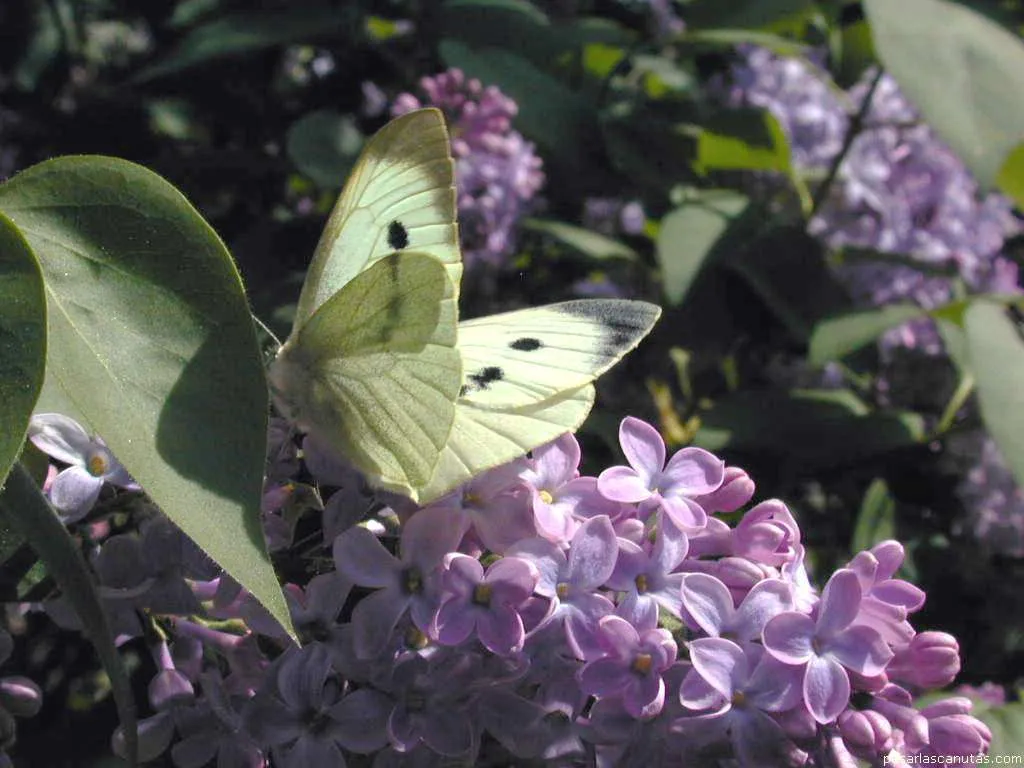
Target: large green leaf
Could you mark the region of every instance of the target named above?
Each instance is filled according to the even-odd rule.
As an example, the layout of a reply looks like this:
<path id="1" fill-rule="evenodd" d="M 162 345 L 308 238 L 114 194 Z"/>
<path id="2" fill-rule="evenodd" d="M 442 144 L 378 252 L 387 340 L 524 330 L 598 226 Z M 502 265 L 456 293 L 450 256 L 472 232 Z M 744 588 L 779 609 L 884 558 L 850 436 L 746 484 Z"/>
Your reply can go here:
<path id="1" fill-rule="evenodd" d="M 6 477 L 24 442 L 30 418 L 42 387 L 46 358 L 46 307 L 42 276 L 39 265 L 29 245 L 11 220 L 0 213 L 0 482 Z"/>
<path id="2" fill-rule="evenodd" d="M 86 425 L 100 435 L 166 514 L 263 603 L 285 627 L 290 627 L 286 605 L 264 545 L 259 514 L 266 431 L 267 391 L 258 347 L 239 274 L 221 241 L 181 194 L 163 179 L 138 165 L 111 158 L 85 156 L 48 161 L 23 172 L 0 187 L 0 208 L 16 223 L 40 259 L 46 287 L 49 330 L 46 386 L 62 390 Z"/>
<path id="3" fill-rule="evenodd" d="M 314 41 L 351 27 L 353 20 L 352 12 L 338 7 L 311 7 L 305 6 L 282 10 L 242 11 L 226 14 L 192 29 L 170 53 L 139 72 L 134 79 L 139 82 L 183 71 L 215 59 L 246 54 L 291 43 Z"/>
<path id="4" fill-rule="evenodd" d="M 125 738 L 126 753 L 132 765 L 136 764 L 137 746 L 137 721 L 129 678 L 117 650 L 93 581 L 79 548 L 24 468 L 16 464 L 0 494 L 0 514 L 36 551 L 60 587 L 64 596 L 74 608 L 108 675 Z"/>
<path id="5" fill-rule="evenodd" d="M 986 17 L 958 3 L 938 0 L 864 0 L 864 7 L 871 26 L 877 54 L 924 117 L 967 164 L 983 186 L 991 187 L 1011 150 L 1024 139 L 1024 44 L 1019 38 Z"/>
<path id="6" fill-rule="evenodd" d="M 922 443 L 925 438 L 925 423 L 918 414 L 900 411 L 876 411 L 869 408 L 851 392 L 843 390 L 800 390 L 789 392 L 765 390 L 737 392 L 716 402 L 713 407 L 702 415 L 702 424 L 695 437 L 695 444 L 712 451 L 728 450 L 772 455 L 802 472 L 820 468 L 838 466 Z"/>
<path id="7" fill-rule="evenodd" d="M 670 304 L 682 302 L 702 268 L 725 250 L 736 246 L 738 229 L 745 230 L 744 221 L 750 203 L 746 196 L 730 190 L 690 190 L 685 201 L 662 219 L 656 246 L 656 255 L 661 268 L 664 291 Z"/>
<path id="8" fill-rule="evenodd" d="M 1018 329 L 1008 316 L 1003 306 L 983 299 L 969 304 L 964 316 L 969 364 L 975 379 L 982 418 L 1018 482 L 1024 484 L 1024 342 Z"/>
<path id="9" fill-rule="evenodd" d="M 815 325 L 810 336 L 808 361 L 813 365 L 820 366 L 830 361 L 837 360 L 875 341 L 883 332 L 910 320 L 925 316 L 927 311 L 913 304 L 897 304 L 879 308 L 851 312 L 823 319 Z"/>

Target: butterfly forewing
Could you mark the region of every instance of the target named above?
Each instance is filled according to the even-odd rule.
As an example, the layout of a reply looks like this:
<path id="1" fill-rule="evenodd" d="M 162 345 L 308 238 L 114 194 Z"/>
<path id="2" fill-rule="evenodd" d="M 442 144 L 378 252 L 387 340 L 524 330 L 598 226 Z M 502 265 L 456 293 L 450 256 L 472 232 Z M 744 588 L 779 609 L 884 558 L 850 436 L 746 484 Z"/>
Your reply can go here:
<path id="1" fill-rule="evenodd" d="M 478 408 L 464 401 L 460 401 L 450 436 L 431 481 L 419 494 L 419 502 L 425 505 L 482 472 L 513 460 L 567 432 L 575 431 L 585 420 L 593 404 L 594 388 L 589 384 L 526 407 L 500 410 Z"/>
<path id="2" fill-rule="evenodd" d="M 480 408 L 503 408 L 527 406 L 591 382 L 636 346 L 649 331 L 660 314 L 660 308 L 647 302 L 619 300 L 578 300 L 506 313 L 463 322 L 459 326 L 459 348 L 462 354 L 464 369 L 463 399 Z"/>
<path id="3" fill-rule="evenodd" d="M 393 120 L 369 140 L 332 212 L 319 242 L 301 294 L 296 314 L 296 329 L 306 322 L 320 306 L 358 274 L 378 260 L 395 252 L 416 251 L 434 256 L 445 266 L 453 289 L 452 299 L 456 301 L 462 268 L 456 221 L 456 199 L 453 162 L 443 115 L 437 109 L 425 109 L 409 113 Z"/>

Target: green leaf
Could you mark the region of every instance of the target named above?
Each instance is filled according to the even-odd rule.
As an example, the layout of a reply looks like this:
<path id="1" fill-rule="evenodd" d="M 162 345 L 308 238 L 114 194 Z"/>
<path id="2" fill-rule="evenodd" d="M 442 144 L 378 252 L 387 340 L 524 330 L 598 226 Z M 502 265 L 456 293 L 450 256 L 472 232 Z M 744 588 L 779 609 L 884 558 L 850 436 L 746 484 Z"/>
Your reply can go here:
<path id="1" fill-rule="evenodd" d="M 621 102 L 610 106 L 599 114 L 600 126 L 611 165 L 634 183 L 648 186 L 656 194 L 666 196 L 679 184 L 695 184 L 701 180 L 693 170 L 693 162 L 696 152 L 696 138 L 692 124 L 687 123 L 655 104 L 638 104 Z"/>
<path id="2" fill-rule="evenodd" d="M 266 433 L 267 392 L 260 354 L 240 277 L 222 242 L 176 188 L 143 167 L 112 158 L 85 156 L 46 161 L 0 185 L 0 208 L 16 223 L 40 259 L 46 286 L 49 327 L 46 388 L 61 390 L 85 425 L 103 437 L 120 460 L 170 518 L 290 629 L 287 607 L 264 546 L 259 514 Z"/>
<path id="3" fill-rule="evenodd" d="M 1024 484 L 1024 343 L 1018 330 L 1001 305 L 984 300 L 976 300 L 969 305 L 964 316 L 969 364 L 975 379 L 982 419 L 991 433 L 1019 484 Z"/>
<path id="4" fill-rule="evenodd" d="M 710 410 L 702 414 L 702 422 L 694 443 L 711 451 L 732 451 L 766 453 L 799 472 L 839 466 L 922 443 L 926 437 L 924 419 L 916 413 L 899 411 L 872 411 L 851 392 L 844 390 L 796 390 L 788 393 L 776 390 L 750 390 L 735 393 L 716 402 Z"/>
<path id="5" fill-rule="evenodd" d="M 730 48 L 737 45 L 751 44 L 766 48 L 779 55 L 786 56 L 801 56 L 809 50 L 807 46 L 773 33 L 747 29 L 692 29 L 679 36 L 678 41 L 681 44 L 710 45 L 715 47 Z"/>
<path id="6" fill-rule="evenodd" d="M 896 533 L 896 504 L 884 479 L 876 478 L 868 488 L 864 495 L 855 525 L 851 547 L 853 553 L 864 551 L 885 540 L 894 538 Z"/>
<path id="7" fill-rule="evenodd" d="M 129 678 L 117 650 L 91 575 L 78 547 L 29 475 L 20 465 L 16 465 L 9 476 L 6 485 L 0 492 L 0 513 L 34 548 L 76 612 L 110 679 L 112 691 L 125 735 L 126 751 L 132 766 L 137 764 L 137 721 Z"/>
<path id="8" fill-rule="evenodd" d="M 563 222 L 530 218 L 523 220 L 521 225 L 524 229 L 544 233 L 584 255 L 597 260 L 620 259 L 632 261 L 638 257 L 636 251 L 619 241 L 594 231 Z"/>
<path id="9" fill-rule="evenodd" d="M 43 384 L 46 358 L 46 308 L 42 274 L 38 263 L 29 245 L 11 220 L 0 213 L 0 426 L 0 483 L 6 477 L 24 444 L 30 418 Z"/>
<path id="10" fill-rule="evenodd" d="M 878 56 L 938 135 L 948 143 L 973 172 L 982 186 L 992 187 L 1009 153 L 1024 139 L 1024 44 L 1018 37 L 982 15 L 958 3 L 941 0 L 864 0 L 864 8 L 871 25 Z"/>
<path id="11" fill-rule="evenodd" d="M 998 707 L 990 708 L 979 713 L 979 717 L 992 730 L 992 740 L 988 754 L 992 756 L 1011 756 L 1024 754 L 1024 703 L 1018 701 Z"/>
<path id="12" fill-rule="evenodd" d="M 838 48 L 834 70 L 835 81 L 840 87 L 849 88 L 858 82 L 867 69 L 877 64 L 877 57 L 874 47 L 870 26 L 865 19 L 860 18 L 851 23 L 842 25 L 838 32 Z"/>
<path id="13" fill-rule="evenodd" d="M 698 2 L 688 5 L 685 17 L 688 27 L 694 29 L 704 29 L 710 27 L 749 29 L 769 29 L 779 31 L 790 31 L 800 28 L 815 11 L 813 0 L 716 0 L 716 2 Z"/>
<path id="14" fill-rule="evenodd" d="M 690 190 L 687 201 L 662 218 L 656 245 L 656 255 L 661 268 L 664 290 L 669 304 L 677 304 L 684 299 L 701 269 L 723 251 L 734 246 L 737 238 L 737 229 L 741 228 L 750 205 L 747 196 L 724 189 L 720 190 Z"/>
<path id="15" fill-rule="evenodd" d="M 545 14 L 534 5 L 524 0 L 450 0 L 443 5 L 442 28 L 445 37 L 478 48 L 492 47 L 516 53 L 539 66 L 545 66 L 555 60 L 563 45 Z"/>
<path id="16" fill-rule="evenodd" d="M 698 172 L 704 174 L 714 170 L 739 170 L 789 172 L 791 165 L 790 147 L 787 137 L 776 119 L 766 110 L 752 109 L 731 109 L 717 113 L 704 123 L 698 138 L 696 166 Z"/>
<path id="17" fill-rule="evenodd" d="M 876 340 L 882 333 L 905 322 L 929 315 L 926 310 L 911 304 L 896 304 L 874 309 L 857 311 L 826 318 L 815 325 L 810 335 L 808 361 L 811 365 L 820 366 L 834 360 L 838 360 Z"/>
<path id="18" fill-rule="evenodd" d="M 165 56 L 136 74 L 133 80 L 138 83 L 186 70 L 220 58 L 243 55 L 292 43 L 306 43 L 338 33 L 351 27 L 352 21 L 351 13 L 332 7 L 304 7 L 300 9 L 238 12 L 226 14 L 193 29 Z"/>
<path id="19" fill-rule="evenodd" d="M 362 146 L 364 137 L 351 118 L 329 110 L 319 110 L 304 115 L 289 128 L 286 140 L 287 153 L 299 171 L 307 176 L 320 186 L 327 189 L 336 189 L 342 186 Z"/>
<path id="20" fill-rule="evenodd" d="M 997 176 L 996 183 L 1001 191 L 1012 198 L 1018 208 L 1024 210 L 1024 142 L 1016 146 L 1007 157 Z"/>

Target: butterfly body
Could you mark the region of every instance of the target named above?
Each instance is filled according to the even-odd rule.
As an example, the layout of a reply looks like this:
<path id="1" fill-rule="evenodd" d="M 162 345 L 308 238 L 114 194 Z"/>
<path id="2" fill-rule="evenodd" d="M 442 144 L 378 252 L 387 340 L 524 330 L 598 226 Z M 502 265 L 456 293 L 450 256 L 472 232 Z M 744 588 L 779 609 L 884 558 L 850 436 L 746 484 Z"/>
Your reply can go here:
<path id="1" fill-rule="evenodd" d="M 459 322 L 457 302 L 462 268 L 456 220 L 454 171 L 444 119 L 439 110 L 425 109 L 403 115 L 387 125 L 369 141 L 330 217 L 317 249 L 299 300 L 294 327 L 270 369 L 269 378 L 278 405 L 298 426 L 353 463 L 374 486 L 404 494 L 424 505 L 480 474 L 580 426 L 593 405 L 593 380 L 645 337 L 661 311 L 652 303 L 618 300 L 579 300 Z"/>

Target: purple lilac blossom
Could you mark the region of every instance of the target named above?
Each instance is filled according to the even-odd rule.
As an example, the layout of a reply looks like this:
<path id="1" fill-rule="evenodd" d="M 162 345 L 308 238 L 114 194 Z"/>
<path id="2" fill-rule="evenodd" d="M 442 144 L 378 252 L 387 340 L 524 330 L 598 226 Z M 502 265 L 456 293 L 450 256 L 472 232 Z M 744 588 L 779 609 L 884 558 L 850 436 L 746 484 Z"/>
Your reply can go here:
<path id="1" fill-rule="evenodd" d="M 953 299 L 958 278 L 969 292 L 1019 293 L 1016 265 L 999 255 L 1005 239 L 1021 230 L 1008 198 L 997 194 L 982 195 L 977 183 L 962 162 L 921 120 L 892 77 L 884 74 L 876 85 L 864 123 L 842 163 L 828 201 L 810 223 L 809 230 L 833 247 L 852 246 L 908 256 L 911 263 L 877 260 L 849 263 L 838 270 L 856 299 L 870 307 L 909 300 L 929 309 Z M 827 73 L 810 60 L 781 57 L 763 48 L 747 46 L 739 48 L 740 63 L 732 71 L 732 84 L 726 98 L 730 104 L 764 107 L 777 119 L 790 140 L 795 165 L 804 170 L 824 170 L 837 158 L 850 125 L 850 116 L 868 95 L 873 72 L 844 95 L 829 79 Z M 932 324 L 926 321 L 907 325 L 885 334 L 883 347 L 908 346 L 935 353 L 942 347 Z"/>
<path id="2" fill-rule="evenodd" d="M 975 463 L 969 468 L 957 487 L 957 493 L 967 509 L 968 521 L 976 538 L 992 552 L 1019 558 L 1024 556 L 1024 493 L 1014 478 L 995 442 L 991 437 L 985 435 L 974 441 L 978 446 Z"/>
<path id="3" fill-rule="evenodd" d="M 29 439 L 42 451 L 51 457 L 69 466 L 58 473 L 49 488 L 49 498 L 65 523 L 78 522 L 92 509 L 105 483 L 128 489 L 139 488 L 99 437 L 90 437 L 83 427 L 69 417 L 53 413 L 32 415 L 29 428 Z"/>
<path id="4" fill-rule="evenodd" d="M 181 543 L 177 532 L 156 517 L 134 545 L 121 534 L 108 538 L 94 564 L 137 613 L 189 609 L 189 618 L 164 615 L 161 623 L 174 643 L 158 643 L 150 700 L 156 714 L 141 723 L 146 757 L 168 753 L 179 768 L 196 768 L 213 760 L 222 768 L 304 765 L 327 768 L 372 759 L 375 766 L 438 765 L 451 758 L 512 764 L 607 766 L 851 766 L 856 758 L 910 762 L 931 755 L 986 751 L 992 735 L 971 713 L 968 698 L 944 699 L 918 711 L 912 694 L 950 683 L 960 665 L 957 640 L 940 631 L 916 632 L 909 619 L 924 603 L 923 592 L 894 576 L 904 559 L 901 545 L 887 541 L 857 555 L 831 578 L 819 598 L 806 573 L 799 523 L 782 501 L 770 499 L 751 505 L 756 489 L 749 475 L 707 453 L 684 449 L 667 461 L 664 441 L 652 426 L 629 417 L 619 431 L 629 465 L 601 473 L 603 480 L 579 477 L 580 446 L 565 435 L 523 459 L 490 472 L 428 508 L 400 505 L 338 534 L 333 541 L 334 571 L 327 557 L 313 556 L 316 575 L 285 586 L 294 622 L 307 644 L 300 650 L 255 606 L 249 594 Z M 662 625 L 681 619 L 686 626 L 687 658 L 677 658 L 676 638 Z M 307 457 L 326 488 L 346 475 L 318 462 L 315 450 Z M 689 512 L 685 531 L 669 516 L 664 499 L 677 499 Z M 127 577 L 134 562 L 145 583 Z"/>
<path id="5" fill-rule="evenodd" d="M 541 158 L 535 154 L 534 145 L 511 127 L 518 108 L 515 102 L 494 86 L 484 87 L 479 80 L 468 78 L 459 69 L 451 69 L 432 77 L 422 78 L 420 86 L 426 97 L 423 101 L 411 94 L 400 94 L 393 103 L 392 114 L 396 116 L 426 105 L 436 106 L 446 114 L 456 166 L 460 233 L 463 241 L 463 259 L 468 269 L 477 263 L 501 266 L 515 250 L 517 225 L 520 218 L 531 209 L 532 202 L 544 183 Z"/>

